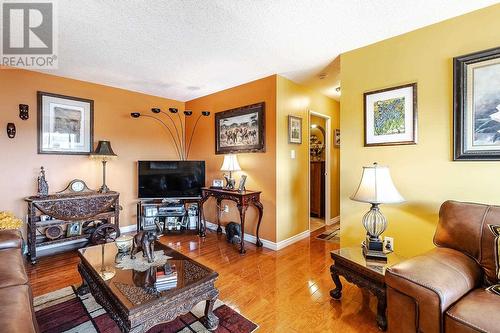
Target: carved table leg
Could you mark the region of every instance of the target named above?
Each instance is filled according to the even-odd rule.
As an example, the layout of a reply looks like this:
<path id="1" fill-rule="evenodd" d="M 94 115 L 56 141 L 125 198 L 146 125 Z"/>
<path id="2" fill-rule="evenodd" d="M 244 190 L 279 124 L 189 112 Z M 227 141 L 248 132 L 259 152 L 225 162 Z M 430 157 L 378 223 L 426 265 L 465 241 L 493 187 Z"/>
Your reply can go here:
<path id="1" fill-rule="evenodd" d="M 80 274 L 82 279 L 82 283 L 77 289 L 77 294 L 81 296 L 86 294 L 90 292 L 89 286 L 81 271 L 82 268 L 78 264 L 78 270 Z"/>
<path id="2" fill-rule="evenodd" d="M 263 206 L 261 202 L 259 201 L 255 201 L 254 204 L 255 206 L 258 210 L 259 214 L 257 227 L 256 232 L 256 239 L 257 237 L 256 246 L 258 247 L 262 247 L 263 245 L 263 244 L 260 239 L 259 234 L 260 225 L 262 220 L 263 214 Z"/>
<path id="3" fill-rule="evenodd" d="M 244 247 L 244 235 L 245 231 L 244 226 L 245 222 L 245 218 L 247 207 L 246 205 L 238 203 L 238 207 L 237 205 L 240 215 L 241 227 L 241 231 L 240 250 L 240 254 L 245 254 L 246 251 Z"/>
<path id="4" fill-rule="evenodd" d="M 330 296 L 334 299 L 336 300 L 340 300 L 342 296 L 342 285 L 339 276 L 336 271 L 334 266 L 333 264 L 330 268 L 332 279 L 334 283 L 336 288 L 331 290 L 330 292 Z"/>
<path id="5" fill-rule="evenodd" d="M 217 198 L 217 205 L 216 203 L 217 211 L 217 223 L 218 227 L 217 228 L 217 234 L 222 234 L 222 230 L 220 222 L 221 206 L 222 200 L 221 198 Z"/>
<path id="6" fill-rule="evenodd" d="M 216 300 L 216 298 L 212 298 L 214 299 L 208 300 L 206 301 L 205 312 L 205 316 L 202 321 L 202 324 L 210 330 L 216 330 L 218 326 L 219 322 L 219 318 L 213 313 L 213 307 Z"/>
<path id="7" fill-rule="evenodd" d="M 386 308 L 387 308 L 386 295 L 384 294 L 380 294 L 376 296 L 378 300 L 377 309 L 377 314 L 376 319 L 378 326 L 381 331 L 386 331 L 387 327 Z"/>
<path id="8" fill-rule="evenodd" d="M 199 225 L 199 237 L 206 237 L 206 231 L 205 233 L 206 227 L 206 220 L 205 218 L 203 206 L 206 201 L 207 201 L 208 197 L 209 196 L 203 196 L 199 204 L 199 214 L 201 217 L 201 219 Z"/>

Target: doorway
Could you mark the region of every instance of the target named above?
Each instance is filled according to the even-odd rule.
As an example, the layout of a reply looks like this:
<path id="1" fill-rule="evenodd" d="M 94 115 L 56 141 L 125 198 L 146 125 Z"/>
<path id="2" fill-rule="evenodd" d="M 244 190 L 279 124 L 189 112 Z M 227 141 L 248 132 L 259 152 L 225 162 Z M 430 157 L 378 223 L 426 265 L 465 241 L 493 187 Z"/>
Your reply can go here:
<path id="1" fill-rule="evenodd" d="M 309 229 L 311 232 L 319 229 L 329 224 L 330 220 L 330 165 L 330 159 L 332 139 L 331 134 L 331 118 L 318 112 L 310 111 L 309 116 L 309 173 L 309 208 L 310 214 Z"/>

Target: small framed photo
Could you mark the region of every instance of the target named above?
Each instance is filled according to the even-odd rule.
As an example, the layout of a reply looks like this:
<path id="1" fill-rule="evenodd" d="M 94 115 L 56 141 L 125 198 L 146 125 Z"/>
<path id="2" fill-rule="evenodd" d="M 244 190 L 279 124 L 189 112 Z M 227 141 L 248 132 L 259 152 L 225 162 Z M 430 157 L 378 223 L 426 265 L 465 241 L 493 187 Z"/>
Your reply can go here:
<path id="1" fill-rule="evenodd" d="M 334 134 L 334 146 L 336 147 L 340 147 L 340 129 L 335 129 Z"/>
<path id="2" fill-rule="evenodd" d="M 454 160 L 500 160 L 500 93 L 499 89 L 500 83 L 500 48 L 495 48 L 461 56 L 454 58 Z"/>
<path id="3" fill-rule="evenodd" d="M 220 179 L 214 179 L 212 182 L 212 188 L 223 188 L 224 184 L 224 180 Z"/>
<path id="4" fill-rule="evenodd" d="M 370 146 L 399 145 L 417 144 L 417 84 L 413 83 L 386 89 L 368 92 L 364 94 L 365 147 Z"/>
<path id="5" fill-rule="evenodd" d="M 37 92 L 38 108 L 38 154 L 74 154 L 87 155 L 92 152 L 93 138 L 93 100 L 54 94 L 40 91 Z"/>
<path id="6" fill-rule="evenodd" d="M 289 115 L 288 118 L 288 131 L 289 143 L 296 144 L 301 144 L 302 142 L 302 118 L 295 116 Z"/>
<path id="7" fill-rule="evenodd" d="M 246 184 L 247 176 L 246 175 L 242 175 L 240 178 L 238 189 L 239 192 L 242 192 L 246 190 L 245 185 Z"/>
<path id="8" fill-rule="evenodd" d="M 67 238 L 68 237 L 78 236 L 82 234 L 81 226 L 80 222 L 76 222 L 68 224 L 66 234 Z"/>

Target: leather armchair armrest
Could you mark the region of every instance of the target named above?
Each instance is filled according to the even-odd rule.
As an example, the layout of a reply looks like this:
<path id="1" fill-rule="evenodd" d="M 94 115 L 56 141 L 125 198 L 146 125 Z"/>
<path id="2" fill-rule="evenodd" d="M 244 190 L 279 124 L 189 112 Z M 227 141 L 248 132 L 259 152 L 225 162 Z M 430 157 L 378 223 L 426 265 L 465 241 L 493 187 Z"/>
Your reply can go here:
<path id="1" fill-rule="evenodd" d="M 442 332 L 443 314 L 450 306 L 481 283 L 481 268 L 473 259 L 456 250 L 445 248 L 436 248 L 427 253 L 410 259 L 393 266 L 387 270 L 385 278 L 388 289 L 388 326 L 391 332 L 401 332 L 411 330 L 415 332 Z"/>
<path id="2" fill-rule="evenodd" d="M 18 248 L 20 249 L 22 245 L 22 237 L 20 231 L 16 230 L 3 230 L 1 231 L 0 232 L 0 250 L 5 249 L 14 248 Z"/>

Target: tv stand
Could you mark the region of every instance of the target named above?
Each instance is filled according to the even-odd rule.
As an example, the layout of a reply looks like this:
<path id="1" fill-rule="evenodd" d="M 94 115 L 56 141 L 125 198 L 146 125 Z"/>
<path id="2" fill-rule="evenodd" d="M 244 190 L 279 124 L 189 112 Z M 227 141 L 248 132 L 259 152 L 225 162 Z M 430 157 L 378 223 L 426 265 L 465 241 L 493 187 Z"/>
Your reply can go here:
<path id="1" fill-rule="evenodd" d="M 190 232 L 199 233 L 201 223 L 200 208 L 201 197 L 191 197 L 189 198 L 169 198 L 147 199 L 141 199 L 137 204 L 137 231 L 146 230 L 156 230 L 162 234 L 179 233 Z"/>

